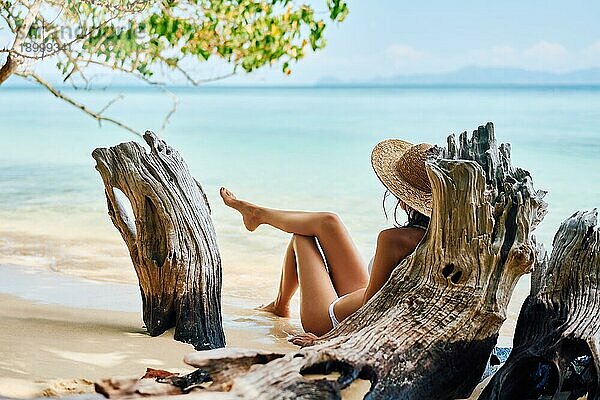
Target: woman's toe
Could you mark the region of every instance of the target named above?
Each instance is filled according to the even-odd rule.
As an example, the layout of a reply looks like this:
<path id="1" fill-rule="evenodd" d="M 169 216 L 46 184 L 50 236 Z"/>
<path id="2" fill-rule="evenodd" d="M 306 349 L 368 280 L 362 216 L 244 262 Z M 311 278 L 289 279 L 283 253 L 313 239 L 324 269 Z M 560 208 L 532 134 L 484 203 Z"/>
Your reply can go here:
<path id="1" fill-rule="evenodd" d="M 235 196 L 227 189 L 223 187 L 220 190 L 220 194 L 224 201 L 229 202 L 233 200 L 235 200 Z"/>

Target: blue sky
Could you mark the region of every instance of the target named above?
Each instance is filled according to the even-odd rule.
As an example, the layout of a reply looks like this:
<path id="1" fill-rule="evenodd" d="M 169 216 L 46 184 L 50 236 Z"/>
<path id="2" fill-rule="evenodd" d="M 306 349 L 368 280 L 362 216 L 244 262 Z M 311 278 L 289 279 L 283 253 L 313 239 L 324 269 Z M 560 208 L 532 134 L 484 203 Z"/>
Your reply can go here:
<path id="1" fill-rule="evenodd" d="M 293 73 L 288 77 L 283 75 L 279 67 L 266 68 L 248 75 L 243 74 L 225 81 L 224 84 L 311 84 L 323 78 L 334 78 L 344 81 L 364 81 L 401 74 L 435 73 L 455 70 L 465 66 L 499 66 L 559 72 L 600 66 L 600 1 L 594 0 L 549 1 L 533 0 L 473 1 L 347 0 L 351 12 L 342 24 L 329 24 L 326 33 L 328 44 L 324 50 L 309 54 L 296 65 L 292 65 Z M 193 67 L 196 76 L 207 77 L 223 74 L 229 68 L 211 62 Z M 49 60 L 38 67 L 51 81 L 55 73 L 53 63 Z M 325 0 L 306 0 L 317 10 L 326 11 Z"/>
<path id="2" fill-rule="evenodd" d="M 454 70 L 467 65 L 504 66 L 538 70 L 561 71 L 600 67 L 600 1 L 544 1 L 536 0 L 514 1 L 388 1 L 347 0 L 350 8 L 350 14 L 342 24 L 330 26 L 327 31 L 328 45 L 322 52 L 310 55 L 293 68 L 293 74 L 289 79 L 281 76 L 277 69 L 262 71 L 251 76 L 236 78 L 236 81 L 304 83 L 314 82 L 322 77 L 335 77 L 342 80 L 363 80 L 375 77 L 399 74 L 430 73 Z M 310 1 L 316 9 L 324 9 L 325 1 Z"/>

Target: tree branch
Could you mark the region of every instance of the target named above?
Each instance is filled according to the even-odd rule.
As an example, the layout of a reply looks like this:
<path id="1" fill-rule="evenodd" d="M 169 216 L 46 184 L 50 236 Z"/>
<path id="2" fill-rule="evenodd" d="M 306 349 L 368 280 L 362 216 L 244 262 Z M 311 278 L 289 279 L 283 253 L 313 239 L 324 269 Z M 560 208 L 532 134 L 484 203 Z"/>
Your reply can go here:
<path id="1" fill-rule="evenodd" d="M 27 36 L 32 24 L 39 13 L 39 9 L 42 2 L 42 0 L 35 0 L 33 4 L 29 8 L 28 13 L 24 19 L 22 25 L 17 29 L 15 37 L 15 41 L 13 43 L 13 49 L 19 46 Z"/>
<path id="2" fill-rule="evenodd" d="M 123 99 L 124 95 L 120 94 L 114 98 L 105 105 L 98 113 L 100 115 L 104 113 L 104 112 L 108 110 L 108 108 L 118 101 L 122 99 Z"/>
<path id="3" fill-rule="evenodd" d="M 108 107 L 118 99 L 114 99 L 98 113 L 90 109 L 85 105 L 65 95 L 40 76 L 32 72 L 15 72 L 15 74 L 26 79 L 31 78 L 44 87 L 56 97 L 74 106 L 95 119 L 101 124 L 104 121 L 111 123 L 124 129 L 138 136 L 143 137 L 142 133 L 137 131 L 121 122 L 112 118 L 101 115 Z"/>
<path id="4" fill-rule="evenodd" d="M 43 52 L 41 55 L 37 54 L 29 54 L 20 52 L 16 50 L 17 46 L 13 45 L 11 49 L 5 48 L 0 49 L 0 53 L 6 53 L 15 55 L 18 57 L 25 59 L 25 58 L 37 60 L 46 58 L 54 56 L 65 52 L 65 49 L 68 49 L 72 45 L 91 35 L 93 33 L 111 22 L 117 18 L 117 15 L 109 18 L 105 21 L 101 23 L 97 26 L 93 26 L 86 32 L 78 35 L 71 40 L 65 43 L 57 50 L 49 52 Z M 40 19 L 46 23 L 47 23 L 41 15 L 40 14 Z M 48 26 L 52 26 L 49 23 Z M 97 47 L 101 44 L 100 42 Z M 0 85 L 2 82 L 0 80 Z"/>
<path id="5" fill-rule="evenodd" d="M 190 73 L 183 68 L 178 64 L 174 68 L 184 76 L 188 82 L 195 86 L 199 86 L 201 84 L 220 80 L 228 78 L 235 75 L 237 71 L 237 66 L 234 66 L 233 70 L 226 74 L 204 79 L 194 79 Z M 157 58 L 161 60 L 164 64 L 169 65 L 163 57 L 159 55 Z"/>
<path id="6" fill-rule="evenodd" d="M 42 2 L 41 0 L 35 0 L 33 4 L 29 7 L 28 12 L 24 19 L 22 24 L 15 32 L 15 39 L 12 46 L 13 50 L 20 46 L 24 39 L 26 38 L 30 28 L 36 17 L 39 13 L 39 9 Z M 4 64 L 0 69 L 0 85 L 12 75 L 23 62 L 23 58 L 20 56 L 14 56 L 10 51 Z"/>
<path id="7" fill-rule="evenodd" d="M 1 12 L 0 15 L 6 22 L 9 29 L 14 33 L 17 29 L 16 25 L 14 23 L 15 19 L 14 16 L 9 9 L 5 1 L 2 1 L 1 4 L 3 8 L 3 11 L 5 11 L 7 15 L 2 14 Z"/>
<path id="8" fill-rule="evenodd" d="M 67 59 L 73 64 L 73 67 L 69 73 L 63 78 L 63 82 L 67 82 L 74 72 L 77 72 L 84 81 L 87 87 L 90 84 L 88 79 L 73 58 L 70 53 L 66 49 L 63 44 L 58 35 L 54 34 L 53 38 L 58 45 L 60 47 L 65 49 L 64 54 Z"/>
<path id="9" fill-rule="evenodd" d="M 201 84 L 217 81 L 225 79 L 233 76 L 236 75 L 236 71 L 234 67 L 234 70 L 231 72 L 226 74 L 204 79 L 198 79 L 194 81 L 194 85 L 197 86 Z"/>
<path id="10" fill-rule="evenodd" d="M 80 62 L 86 64 L 86 66 L 90 64 L 101 66 L 115 71 L 118 71 L 133 75 L 135 77 L 153 86 L 161 86 L 165 84 L 162 82 L 152 80 L 145 76 L 141 74 L 136 72 L 135 70 L 117 66 L 117 65 L 109 63 L 91 59 L 76 58 L 72 60 L 78 63 Z"/>
<path id="11" fill-rule="evenodd" d="M 89 59 L 70 59 L 76 66 L 79 61 L 87 65 L 92 64 L 127 73 L 153 86 L 157 87 L 171 97 L 173 101 L 171 110 L 166 115 L 161 126 L 161 132 L 164 131 L 172 116 L 176 112 L 179 102 L 179 98 L 172 92 L 165 87 L 163 83 L 152 80 L 138 73 L 134 70 L 121 67 L 100 61 Z"/>
<path id="12" fill-rule="evenodd" d="M 171 110 L 168 112 L 163 121 L 163 123 L 161 127 L 161 132 L 163 132 L 170 121 L 171 116 L 176 112 L 179 102 L 179 98 L 173 93 L 167 89 L 163 87 L 160 88 L 172 97 L 173 103 Z"/>

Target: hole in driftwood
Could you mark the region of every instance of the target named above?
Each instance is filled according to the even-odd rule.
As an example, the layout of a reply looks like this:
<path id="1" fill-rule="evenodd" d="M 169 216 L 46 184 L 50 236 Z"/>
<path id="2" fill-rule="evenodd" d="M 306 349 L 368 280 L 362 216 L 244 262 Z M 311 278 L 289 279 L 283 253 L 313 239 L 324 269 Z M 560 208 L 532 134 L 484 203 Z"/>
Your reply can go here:
<path id="1" fill-rule="evenodd" d="M 208 372 L 202 369 L 198 369 L 186 375 L 173 375 L 166 377 L 159 377 L 155 380 L 160 383 L 167 383 L 172 385 L 181 389 L 183 393 L 187 393 L 195 388 L 203 388 L 208 386 L 208 382 L 212 382 L 212 378 Z"/>
<path id="2" fill-rule="evenodd" d="M 557 393 L 559 384 L 559 374 L 558 367 L 550 361 L 539 358 L 529 358 L 522 361 L 515 365 L 509 376 L 505 380 L 506 384 L 502 386 L 500 399 L 536 399 L 542 396 L 552 396 Z"/>
<path id="3" fill-rule="evenodd" d="M 452 263 L 448 263 L 442 270 L 442 275 L 446 278 L 448 278 L 452 273 L 455 269 L 455 265 Z"/>
<path id="4" fill-rule="evenodd" d="M 513 205 L 509 208 L 505 222 L 505 233 L 503 242 L 500 251 L 501 263 L 503 266 L 508 258 L 508 255 L 514 243 L 516 236 L 518 227 L 517 224 L 517 206 Z"/>
<path id="5" fill-rule="evenodd" d="M 346 362 L 336 360 L 332 360 L 312 365 L 300 371 L 302 375 L 320 390 L 326 388 L 342 398 L 369 398 L 369 393 L 371 393 L 377 381 L 375 371 L 369 366 L 364 366 L 359 369 Z"/>
<path id="6" fill-rule="evenodd" d="M 115 187 L 112 188 L 117 210 L 123 222 L 127 227 L 131 234 L 136 235 L 137 233 L 135 222 L 134 212 L 130 201 L 123 191 Z"/>
<path id="7" fill-rule="evenodd" d="M 595 230 L 595 226 L 591 226 L 587 229 L 586 233 L 583 238 L 582 244 L 582 248 L 588 248 L 590 243 L 593 243 L 593 239 Z"/>
<path id="8" fill-rule="evenodd" d="M 341 372 L 350 370 L 354 370 L 354 367 L 349 363 L 337 360 L 330 360 L 313 364 L 302 369 L 300 372 L 302 375 L 309 374 L 329 374 L 332 372 Z"/>
<path id="9" fill-rule="evenodd" d="M 343 391 L 344 395 L 342 397 L 348 396 L 352 398 L 367 398 L 369 393 L 372 391 L 377 380 L 374 370 L 368 365 L 357 367 L 347 362 L 336 360 L 332 360 L 314 364 L 303 369 L 299 372 L 306 378 L 316 383 L 326 381 L 336 390 Z"/>
<path id="10" fill-rule="evenodd" d="M 153 201 L 147 196 L 145 198 L 143 218 L 143 237 L 140 238 L 145 252 L 145 256 L 155 262 L 158 267 L 160 267 L 164 264 L 167 254 L 166 232 L 162 222 L 158 214 L 157 209 Z"/>
<path id="11" fill-rule="evenodd" d="M 458 270 L 457 272 L 452 275 L 450 279 L 451 279 L 452 283 L 457 284 L 459 283 L 462 276 L 462 271 Z"/>
<path id="12" fill-rule="evenodd" d="M 257 354 L 253 361 L 253 364 L 266 364 L 276 359 L 282 358 L 285 354 L 275 353 L 270 353 L 268 354 Z"/>
<path id="13" fill-rule="evenodd" d="M 597 381 L 597 372 L 594 364 L 594 360 L 590 353 L 586 351 L 586 355 L 580 356 L 572 360 L 563 376 L 563 381 L 561 389 L 561 393 L 569 393 L 571 398 L 575 399 L 584 398 L 597 398 L 593 396 L 598 392 Z"/>

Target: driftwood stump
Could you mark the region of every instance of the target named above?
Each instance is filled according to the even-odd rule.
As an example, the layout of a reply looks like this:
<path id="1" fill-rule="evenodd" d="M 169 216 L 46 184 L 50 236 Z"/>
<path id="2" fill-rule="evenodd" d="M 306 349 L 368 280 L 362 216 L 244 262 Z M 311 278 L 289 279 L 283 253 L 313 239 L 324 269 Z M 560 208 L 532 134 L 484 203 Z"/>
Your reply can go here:
<path id="1" fill-rule="evenodd" d="M 587 399 L 600 399 L 600 229 L 598 225 L 598 213 L 596 209 L 586 212 L 578 212 L 563 222 L 554 239 L 551 257 L 539 263 L 532 276 L 531 292 L 522 307 L 517 324 L 512 351 L 505 365 L 497 372 L 481 395 L 479 399 L 577 399 L 587 394 Z"/>
<path id="2" fill-rule="evenodd" d="M 191 175 L 186 164 L 180 154 L 148 130 L 143 137 L 150 148 L 149 152 L 141 145 L 135 142 L 123 143 L 113 147 L 95 149 L 92 154 L 97 163 L 96 167 L 104 183 L 109 215 L 127 245 L 139 282 L 143 306 L 143 320 L 150 335 L 155 336 L 174 326 L 176 340 L 193 344 L 196 349 L 222 348 L 225 344 L 221 314 L 221 290 L 222 278 L 221 261 L 207 198 L 200 185 Z M 126 201 L 130 203 L 133 215 L 127 205 Z"/>
<path id="3" fill-rule="evenodd" d="M 228 391 L 228 396 L 257 399 L 339 399 L 340 390 L 359 378 L 370 379 L 371 385 L 368 399 L 450 399 L 468 396 L 480 380 L 498 336 L 499 329 L 505 318 L 506 308 L 518 278 L 531 269 L 538 253 L 530 232 L 545 215 L 544 192 L 534 190 L 530 174 L 523 170 L 511 166 L 509 145 L 497 147 L 492 123 L 474 132 L 470 140 L 465 131 L 457 144 L 453 135 L 449 137 L 447 149 L 438 148 L 426 164 L 433 191 L 433 213 L 428 231 L 415 252 L 400 264 L 383 288 L 367 304 L 312 346 L 288 354 L 227 350 L 194 353 L 186 356 L 186 362 L 209 373 L 213 383 L 205 390 Z M 312 373 L 327 373 L 333 371 L 342 374 L 337 380 L 312 380 L 303 376 Z"/>

